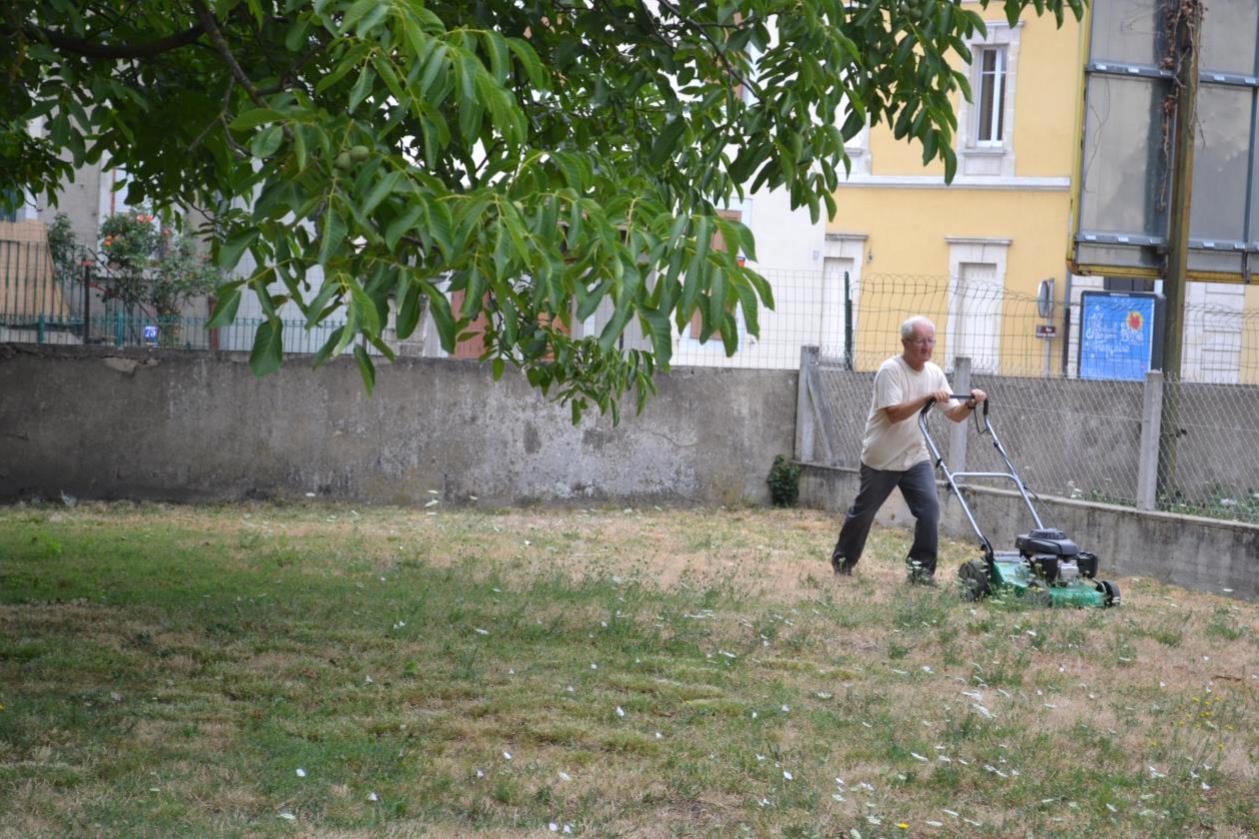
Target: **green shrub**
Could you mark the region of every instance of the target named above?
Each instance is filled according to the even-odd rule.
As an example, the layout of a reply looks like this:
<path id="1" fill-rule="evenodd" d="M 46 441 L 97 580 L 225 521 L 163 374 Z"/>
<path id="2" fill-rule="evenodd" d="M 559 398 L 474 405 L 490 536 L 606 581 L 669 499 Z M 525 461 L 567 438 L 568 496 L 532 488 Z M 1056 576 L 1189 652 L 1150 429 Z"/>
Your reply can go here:
<path id="1" fill-rule="evenodd" d="M 794 506 L 798 500 L 800 466 L 789 461 L 781 455 L 777 455 L 770 470 L 768 481 L 770 487 L 773 506 L 786 507 Z"/>

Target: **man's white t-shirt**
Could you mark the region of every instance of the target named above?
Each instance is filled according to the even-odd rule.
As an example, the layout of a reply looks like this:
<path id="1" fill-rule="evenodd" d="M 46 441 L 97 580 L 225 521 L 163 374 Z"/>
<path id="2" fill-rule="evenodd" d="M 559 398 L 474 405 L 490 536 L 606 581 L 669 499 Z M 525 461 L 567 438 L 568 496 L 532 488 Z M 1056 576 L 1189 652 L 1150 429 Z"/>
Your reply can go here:
<path id="1" fill-rule="evenodd" d="M 890 358 L 882 364 L 875 376 L 872 403 L 863 438 L 861 461 L 869 467 L 880 470 L 905 471 L 930 457 L 915 414 L 898 423 L 891 423 L 883 409 L 888 407 L 922 398 L 938 390 L 951 390 L 946 376 L 939 366 L 928 361 L 920 372 L 913 370 L 901 355 Z M 959 404 L 957 400 L 950 400 L 948 408 Z"/>

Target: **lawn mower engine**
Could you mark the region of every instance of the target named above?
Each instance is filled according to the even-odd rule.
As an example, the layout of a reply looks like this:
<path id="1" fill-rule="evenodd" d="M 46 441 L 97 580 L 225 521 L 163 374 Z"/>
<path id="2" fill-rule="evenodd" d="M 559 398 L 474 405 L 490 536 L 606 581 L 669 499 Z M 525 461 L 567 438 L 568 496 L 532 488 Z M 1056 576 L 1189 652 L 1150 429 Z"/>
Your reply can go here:
<path id="1" fill-rule="evenodd" d="M 1016 537 L 1015 544 L 1021 558 L 1025 560 L 1031 573 L 1033 587 L 1044 588 L 1052 600 L 1062 600 L 1063 604 L 1092 605 L 1090 601 L 1100 597 L 1104 606 L 1117 605 L 1120 597 L 1118 587 L 1108 581 L 1093 582 L 1098 569 L 1098 560 L 1095 554 L 1082 551 L 1062 530 L 1044 527 Z"/>

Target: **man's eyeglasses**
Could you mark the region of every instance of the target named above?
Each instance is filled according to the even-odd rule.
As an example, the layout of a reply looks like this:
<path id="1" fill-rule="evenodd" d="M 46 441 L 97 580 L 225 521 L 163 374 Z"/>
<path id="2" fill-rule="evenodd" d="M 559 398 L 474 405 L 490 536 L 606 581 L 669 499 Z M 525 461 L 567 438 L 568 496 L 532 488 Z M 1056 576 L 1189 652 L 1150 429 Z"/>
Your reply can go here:
<path id="1" fill-rule="evenodd" d="M 922 347 L 933 347 L 936 342 L 934 338 L 928 338 L 924 339 L 909 339 L 908 342 L 914 345 Z"/>

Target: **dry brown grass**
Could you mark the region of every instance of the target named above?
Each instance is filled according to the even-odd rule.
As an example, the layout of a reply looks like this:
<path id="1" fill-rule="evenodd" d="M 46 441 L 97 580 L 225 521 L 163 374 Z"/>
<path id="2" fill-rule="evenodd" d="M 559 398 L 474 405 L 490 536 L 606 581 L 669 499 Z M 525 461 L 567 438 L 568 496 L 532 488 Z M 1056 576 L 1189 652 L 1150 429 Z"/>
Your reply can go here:
<path id="1" fill-rule="evenodd" d="M 86 505 L 70 512 L 0 511 L 0 541 L 30 570 L 0 607 L 5 737 L 0 742 L 0 835 L 254 833 L 317 836 L 550 836 L 549 821 L 583 834 L 624 836 L 832 834 L 857 827 L 864 835 L 1244 835 L 1259 829 L 1259 775 L 1259 607 L 1136 579 L 1119 579 L 1125 602 L 1117 611 L 1040 611 L 1015 603 L 962 604 L 951 592 L 907 588 L 903 582 L 904 532 L 879 530 L 854 578 L 833 579 L 827 560 L 838 522 L 813 512 L 746 510 L 599 510 L 425 511 L 332 506 L 212 508 Z M 949 542 L 941 566 L 951 570 L 973 549 Z"/>

